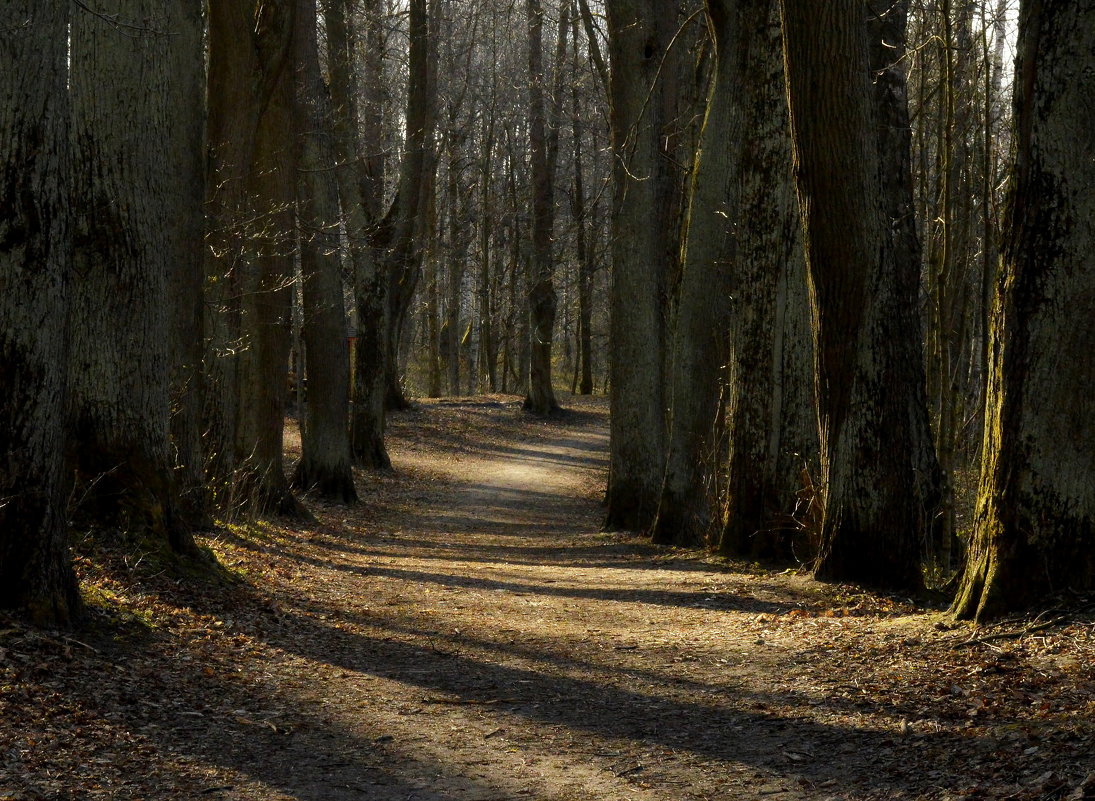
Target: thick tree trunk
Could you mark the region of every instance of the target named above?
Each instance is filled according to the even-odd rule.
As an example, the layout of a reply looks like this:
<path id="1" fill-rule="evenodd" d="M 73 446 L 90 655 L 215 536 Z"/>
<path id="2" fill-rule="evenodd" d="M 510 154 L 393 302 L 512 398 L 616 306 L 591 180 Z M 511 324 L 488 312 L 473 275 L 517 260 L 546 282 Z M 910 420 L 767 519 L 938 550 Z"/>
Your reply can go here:
<path id="1" fill-rule="evenodd" d="M 676 23 L 675 5 L 665 0 L 608 0 L 607 6 L 611 60 L 610 96 L 613 167 L 612 244 L 612 270 L 610 294 L 610 472 L 606 496 L 606 529 L 646 530 L 653 522 L 660 495 L 665 462 L 665 433 L 664 372 L 667 256 L 673 234 L 665 216 L 673 204 L 674 182 L 664 144 L 665 111 L 658 74 Z"/>
<path id="2" fill-rule="evenodd" d="M 242 331 L 242 275 L 250 234 L 246 178 L 253 154 L 255 130 L 262 106 L 262 84 L 254 77 L 257 71 L 254 48 L 236 46 L 239 41 L 248 41 L 254 26 L 251 4 L 237 0 L 209 0 L 208 9 L 207 135 L 209 154 L 206 177 L 206 207 L 208 218 L 206 240 L 206 300 L 205 333 L 206 339 L 204 400 L 206 477 L 213 503 L 222 515 L 235 514 L 235 437 L 238 402 L 238 365 Z"/>
<path id="3" fill-rule="evenodd" d="M 935 544 L 938 553 L 941 536 L 953 537 L 953 533 L 940 526 L 940 511 L 943 495 L 944 477 L 936 453 L 930 421 L 925 371 L 923 328 L 919 311 L 920 277 L 922 250 L 917 231 L 911 163 L 912 140 L 905 67 L 899 56 L 905 53 L 909 0 L 870 0 L 868 22 L 874 105 L 878 120 L 880 182 L 882 187 L 885 219 L 889 221 L 894 264 L 892 283 L 895 302 L 894 316 L 884 323 L 901 348 L 898 353 L 902 372 L 908 375 L 908 402 L 909 448 L 918 516 L 925 544 Z"/>
<path id="4" fill-rule="evenodd" d="M 1013 179 L 1005 218 L 1001 273 L 996 287 L 989 396 L 977 516 L 962 583 L 952 611 L 959 617 L 982 621 L 1035 604 L 1048 604 L 1050 595 L 1065 590 L 1089 592 L 1095 587 L 1095 421 L 1090 392 L 1095 382 L 1095 224 L 1095 110 L 1081 76 L 1095 70 L 1095 10 L 1090 2 L 1048 2 L 1025 0 L 1021 5 L 1015 88 L 1017 140 Z"/>
<path id="5" fill-rule="evenodd" d="M 68 284 L 72 266 L 72 218 L 67 183 L 70 169 L 67 34 L 70 4 L 67 0 L 15 0 L 0 7 L 0 30 L 5 38 L 0 50 L 0 142 L 5 143 L 0 160 L 0 386 L 5 387 L 0 397 L 0 608 L 21 610 L 40 626 L 64 626 L 80 612 L 80 599 L 69 558 L 66 537 L 66 506 L 71 481 L 64 465 L 66 398 Z"/>
<path id="6" fill-rule="evenodd" d="M 715 36 L 716 68 L 697 154 L 685 238 L 686 243 L 672 345 L 672 355 L 669 378 L 670 424 L 664 482 L 652 537 L 657 544 L 696 544 L 706 540 L 713 520 L 711 484 L 715 470 L 713 446 L 719 400 L 719 375 L 725 360 L 730 271 L 737 260 L 742 224 L 740 205 L 744 125 L 741 95 L 747 76 L 742 73 L 742 53 L 756 29 L 748 25 L 749 4 L 727 0 L 707 0 L 708 19 Z"/>
<path id="7" fill-rule="evenodd" d="M 76 161 L 72 185 L 76 216 L 70 371 L 70 458 L 80 486 L 74 516 L 79 524 L 113 530 L 157 548 L 165 546 L 180 554 L 196 554 L 193 538 L 178 514 L 180 503 L 170 448 L 170 317 L 167 292 L 172 256 L 162 242 L 179 180 L 187 192 L 195 162 L 174 163 L 183 150 L 164 144 L 185 133 L 171 128 L 167 108 L 176 101 L 171 95 L 170 60 L 161 56 L 165 41 L 173 47 L 193 40 L 164 37 L 161 32 L 170 23 L 160 4 L 145 0 L 126 0 L 115 7 L 120 19 L 144 20 L 148 29 L 125 31 L 87 13 L 75 14 L 71 24 L 71 84 Z"/>
<path id="8" fill-rule="evenodd" d="M 293 478 L 293 485 L 337 502 L 351 503 L 357 500 L 352 471 L 349 433 L 349 365 L 339 243 L 339 199 L 331 104 L 321 75 L 317 39 L 316 0 L 298 0 L 294 48 L 296 73 L 295 126 L 298 168 L 297 183 L 297 204 L 304 313 L 303 335 L 308 356 L 305 424 L 302 437 L 302 454 Z"/>
<path id="9" fill-rule="evenodd" d="M 775 0 L 752 0 L 740 3 L 743 28 L 757 32 L 739 54 L 737 67 L 745 82 L 741 95 L 746 139 L 739 217 L 741 224 L 736 261 L 730 265 L 730 348 L 725 399 L 729 456 L 727 467 L 726 508 L 718 550 L 754 558 L 789 560 L 811 559 L 817 546 L 807 520 L 794 517 L 804 489 L 803 470 L 816 477 L 818 438 L 813 379 L 813 359 L 805 260 L 793 177 L 778 10 Z"/>
<path id="10" fill-rule="evenodd" d="M 806 252 L 813 308 L 822 483 L 826 493 L 817 577 L 905 589 L 922 586 L 918 550 L 924 528 L 914 467 L 909 456 L 913 442 L 909 412 L 914 380 L 899 337 L 915 335 L 915 331 L 895 331 L 903 300 L 894 287 L 894 254 L 881 191 L 876 113 L 872 105 L 866 5 L 862 0 L 848 0 L 822 5 L 806 0 L 781 0 L 783 27 L 798 193 L 807 245 Z"/>

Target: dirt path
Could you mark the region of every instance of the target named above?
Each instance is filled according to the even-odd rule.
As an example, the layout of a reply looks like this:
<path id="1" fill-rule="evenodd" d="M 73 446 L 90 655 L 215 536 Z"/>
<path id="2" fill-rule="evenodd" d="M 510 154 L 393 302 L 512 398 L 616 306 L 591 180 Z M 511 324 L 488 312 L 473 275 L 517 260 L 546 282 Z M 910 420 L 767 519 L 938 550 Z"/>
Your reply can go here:
<path id="1" fill-rule="evenodd" d="M 25 708 L 46 708 L 6 751 L 0 738 L 0 774 L 18 778 L 8 798 L 177 798 L 399 801 L 494 801 L 941 798 L 1091 798 L 1081 781 L 1094 766 L 1092 654 L 1095 626 L 1080 623 L 1038 646 L 1031 637 L 1000 640 L 999 647 L 957 648 L 970 632 L 950 629 L 898 600 L 813 583 L 800 575 L 711 562 L 698 553 L 657 550 L 635 538 L 598 533 L 608 433 L 604 406 L 587 405 L 560 422 L 531 423 L 502 401 L 427 405 L 396 419 L 392 434 L 393 474 L 365 480 L 361 509 L 320 508 L 321 526 L 302 530 L 269 525 L 222 531 L 211 545 L 242 582 L 195 598 L 177 584 L 87 566 L 115 614 L 99 639 L 74 645 L 61 635 L 39 639 L 38 652 L 62 655 L 21 699 Z"/>

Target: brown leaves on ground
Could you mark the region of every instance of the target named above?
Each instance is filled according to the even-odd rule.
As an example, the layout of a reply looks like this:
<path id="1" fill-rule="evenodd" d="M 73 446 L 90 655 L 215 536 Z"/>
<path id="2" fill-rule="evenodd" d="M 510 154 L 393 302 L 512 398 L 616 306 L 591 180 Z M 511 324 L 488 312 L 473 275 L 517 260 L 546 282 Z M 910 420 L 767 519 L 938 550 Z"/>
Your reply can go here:
<path id="1" fill-rule="evenodd" d="M 975 631 L 899 599 L 813 582 L 799 572 L 715 561 L 702 553 L 654 548 L 641 538 L 598 533 L 607 441 L 605 403 L 574 399 L 568 416 L 546 421 L 523 416 L 516 397 L 423 402 L 391 421 L 392 471 L 358 476 L 362 505 L 348 508 L 311 504 L 320 524 L 300 530 L 270 522 L 225 526 L 204 541 L 225 568 L 225 578 L 180 579 L 131 551 L 84 540 L 76 563 L 91 611 L 87 626 L 74 632 L 43 632 L 0 618 L 0 799 L 551 799 L 1023 799 L 1095 800 L 1095 619 L 1079 599 L 1050 616 Z"/>

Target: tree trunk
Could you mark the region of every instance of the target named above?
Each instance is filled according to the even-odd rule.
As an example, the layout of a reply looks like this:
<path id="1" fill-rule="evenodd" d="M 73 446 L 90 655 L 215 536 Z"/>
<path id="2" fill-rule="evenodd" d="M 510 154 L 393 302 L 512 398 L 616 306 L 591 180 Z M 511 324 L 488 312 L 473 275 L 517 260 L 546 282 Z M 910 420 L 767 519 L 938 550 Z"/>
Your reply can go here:
<path id="1" fill-rule="evenodd" d="M 301 457 L 292 480 L 295 487 L 316 492 L 323 498 L 349 504 L 357 500 L 352 471 L 349 434 L 349 365 L 339 243 L 339 200 L 331 104 L 321 75 L 317 39 L 316 0 L 298 0 L 294 46 L 296 75 L 295 124 L 298 169 L 297 182 L 297 204 L 304 313 L 303 336 L 308 353 L 306 410 Z"/>
<path id="2" fill-rule="evenodd" d="M 72 267 L 71 210 L 68 186 L 70 163 L 67 37 L 70 3 L 65 0 L 15 0 L 0 7 L 0 27 L 5 39 L 0 51 L 0 140 L 5 144 L 0 159 L 0 387 L 0 544 L 0 608 L 23 610 L 36 625 L 64 626 L 80 613 L 80 599 L 67 548 L 66 507 L 71 483 L 64 464 L 66 397 L 68 284 Z"/>
<path id="3" fill-rule="evenodd" d="M 551 365 L 552 339 L 557 306 L 557 299 L 553 283 L 554 175 L 554 164 L 550 157 L 545 106 L 542 34 L 543 15 L 540 0 L 527 0 L 529 44 L 529 122 L 530 172 L 532 188 L 532 249 L 531 270 L 528 282 L 528 298 L 531 335 L 530 346 L 529 379 L 524 408 L 534 414 L 548 415 L 559 409 L 552 386 Z"/>
<path id="4" fill-rule="evenodd" d="M 685 235 L 686 245 L 672 343 L 672 357 L 669 376 L 670 424 L 664 481 L 652 536 L 655 543 L 688 545 L 702 543 L 711 532 L 713 498 L 710 489 L 715 467 L 712 451 L 719 400 L 719 374 L 725 362 L 730 270 L 738 259 L 739 236 L 744 222 L 740 211 L 744 105 L 739 101 L 748 76 L 743 73 L 742 54 L 756 30 L 749 23 L 748 1 L 707 0 L 707 13 L 714 36 L 717 63 L 698 149 Z"/>
<path id="5" fill-rule="evenodd" d="M 1095 586 L 1095 419 L 1091 412 L 1091 388 L 1095 383 L 1095 364 L 1090 357 L 1095 345 L 1095 200 L 1095 111 L 1081 76 L 1095 70 L 1095 9 L 1087 2 L 1048 2 L 1025 0 L 1021 3 L 1014 106 L 1017 123 L 1017 144 L 1004 228 L 1001 274 L 996 285 L 989 398 L 975 534 L 971 539 L 963 580 L 952 611 L 959 617 L 983 621 L 1035 604 L 1048 604 L 1051 595 L 1066 590 L 1089 593 Z"/>
<path id="6" fill-rule="evenodd" d="M 610 294 L 610 473 L 608 483 L 606 529 L 646 530 L 653 521 L 660 496 L 665 460 L 664 349 L 667 258 L 672 233 L 664 215 L 672 207 L 673 181 L 663 143 L 665 120 L 658 73 L 676 22 L 675 5 L 664 0 L 608 0 L 607 5 L 611 62 L 610 95 L 613 167 L 612 244 L 612 270 Z"/>
<path id="7" fill-rule="evenodd" d="M 146 29 L 125 32 L 86 12 L 72 16 L 70 51 L 75 161 L 72 186 L 76 215 L 70 370 L 70 461 L 78 479 L 77 504 L 73 512 L 77 524 L 119 532 L 146 547 L 168 549 L 178 554 L 197 554 L 191 534 L 178 515 L 180 502 L 170 447 L 170 314 L 168 310 L 168 279 L 173 255 L 164 246 L 163 233 L 171 223 L 175 193 L 189 190 L 194 159 L 176 163 L 184 149 L 164 144 L 190 134 L 171 127 L 167 108 L 173 104 L 170 61 L 161 54 L 165 43 L 178 47 L 193 40 L 162 35 L 169 21 L 160 4 L 145 0 L 125 0 L 114 7 L 120 18 L 145 21 Z"/>
<path id="8" fill-rule="evenodd" d="M 171 100 L 166 107 L 168 137 L 163 144 L 174 149 L 170 159 L 183 168 L 175 177 L 175 189 L 169 197 L 168 219 L 172 222 L 163 230 L 170 259 L 169 289 L 171 321 L 170 427 L 180 499 L 179 516 L 185 528 L 196 529 L 212 527 L 206 481 L 203 430 L 203 340 L 205 336 L 204 257 L 204 178 L 206 147 L 205 128 L 205 90 L 203 1 L 186 0 L 165 5 L 172 44 L 168 72 Z"/>
<path id="9" fill-rule="evenodd" d="M 209 7 L 209 147 L 212 155 L 206 184 L 210 222 L 207 271 L 212 314 L 207 319 L 211 341 L 207 358 L 210 478 L 223 513 L 267 512 L 305 519 L 309 514 L 291 494 L 283 469 L 282 444 L 291 316 L 292 243 L 294 230 L 295 170 L 292 157 L 292 70 L 288 68 L 295 0 L 211 0 Z"/>
<path id="10" fill-rule="evenodd" d="M 591 395 L 593 391 L 592 362 L 592 313 L 594 258 L 588 234 L 592 229 L 587 218 L 584 182 L 584 171 L 579 88 L 576 80 L 571 82 L 573 161 L 574 181 L 572 205 L 571 209 L 576 231 L 576 257 L 578 264 L 578 329 L 577 358 L 580 369 L 579 393 L 583 395 Z M 578 19 L 575 15 L 572 43 L 573 73 L 577 76 L 579 67 L 578 32 Z M 590 47 L 596 47 L 595 41 Z"/>
<path id="11" fill-rule="evenodd" d="M 902 371 L 908 375 L 908 396 L 909 452 L 913 473 L 913 485 L 923 542 L 939 544 L 942 537 L 952 538 L 954 533 L 939 525 L 945 476 L 937 458 L 930 421 L 925 372 L 923 328 L 919 312 L 920 280 L 922 249 L 918 238 L 911 164 L 912 141 L 906 72 L 900 57 L 906 49 L 909 0 L 869 0 L 868 28 L 874 104 L 879 123 L 878 129 L 880 178 L 883 193 L 884 217 L 889 223 L 894 261 L 892 284 L 896 305 L 894 318 L 884 322 L 901 347 L 898 354 Z"/>
<path id="12" fill-rule="evenodd" d="M 754 558 L 788 560 L 813 558 L 817 543 L 802 513 L 808 512 L 811 499 L 800 495 L 804 489 L 803 470 L 816 478 L 818 441 L 812 368 L 812 349 L 805 260 L 791 165 L 791 148 L 777 2 L 750 0 L 741 4 L 744 29 L 758 32 L 742 50 L 736 66 L 746 82 L 741 94 L 746 138 L 739 216 L 742 225 L 735 262 L 730 265 L 730 347 L 725 409 L 729 455 L 727 467 L 726 505 L 719 551 Z M 807 508 L 796 509 L 801 500 Z"/>
<path id="13" fill-rule="evenodd" d="M 354 464 L 380 470 L 390 466 L 390 459 L 384 446 L 386 375 L 384 364 L 388 307 L 386 275 L 371 242 L 371 228 L 376 221 L 382 198 L 382 166 L 380 160 L 363 156 L 362 137 L 372 137 L 373 142 L 379 141 L 381 111 L 375 102 L 368 102 L 359 127 L 354 100 L 357 95 L 353 79 L 353 62 L 347 17 L 350 0 L 324 0 L 330 76 L 330 89 L 334 110 L 334 128 L 338 160 L 337 178 L 350 256 L 353 264 L 356 323 L 351 420 L 351 451 Z M 371 35 L 366 48 L 368 81 L 379 81 L 380 63 L 375 38 Z M 368 23 L 372 32 L 380 23 L 370 15 Z M 374 6 L 367 14 L 379 13 Z"/>
<path id="14" fill-rule="evenodd" d="M 901 337 L 916 333 L 896 330 L 903 300 L 894 286 L 895 260 L 880 184 L 877 116 L 872 105 L 866 5 L 860 0 L 842 0 L 824 6 L 807 0 L 781 0 L 786 66 L 799 201 L 802 214 L 814 320 L 816 380 L 825 508 L 816 576 L 908 590 L 922 585 L 918 551 L 924 527 L 914 467 L 909 456 L 913 443 L 909 410 L 915 378 L 905 360 Z"/>
<path id="15" fill-rule="evenodd" d="M 376 240 L 381 268 L 387 279 L 387 313 L 383 357 L 386 385 L 385 406 L 390 409 L 404 409 L 410 406 L 404 395 L 398 367 L 398 354 L 407 316 L 421 273 L 422 249 L 419 244 L 428 237 L 423 217 L 427 199 L 432 194 L 436 162 L 431 150 L 436 118 L 435 97 L 436 83 L 430 67 L 435 24 L 426 0 L 409 0 L 409 68 L 406 114 L 406 138 L 396 197 L 378 228 Z"/>
<path id="16" fill-rule="evenodd" d="M 283 437 L 289 351 L 291 342 L 291 313 L 295 220 L 296 172 L 292 141 L 293 75 L 291 53 L 296 0 L 266 0 L 256 6 L 254 34 L 265 101 L 256 128 L 253 157 L 246 184 L 254 208 L 257 227 L 251 247 L 253 251 L 243 264 L 242 288 L 243 342 L 238 368 L 239 390 L 236 437 L 237 501 L 248 511 L 305 520 L 311 516 L 291 492 L 284 468 Z"/>

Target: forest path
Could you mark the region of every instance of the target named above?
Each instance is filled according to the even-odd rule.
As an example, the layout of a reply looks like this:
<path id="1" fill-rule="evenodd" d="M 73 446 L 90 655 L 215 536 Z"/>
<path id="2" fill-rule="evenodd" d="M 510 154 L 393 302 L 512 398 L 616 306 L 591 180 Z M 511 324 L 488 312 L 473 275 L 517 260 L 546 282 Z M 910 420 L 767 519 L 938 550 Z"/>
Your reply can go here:
<path id="1" fill-rule="evenodd" d="M 392 472 L 359 475 L 362 503 L 352 508 L 312 504 L 320 523 L 304 526 L 272 522 L 224 527 L 204 541 L 234 578 L 230 584 L 180 581 L 127 550 L 78 550 L 77 565 L 91 602 L 93 626 L 74 635 L 39 633 L 0 619 L 0 799 L 229 799 L 240 801 L 688 801 L 875 799 L 1095 799 L 1095 713 L 1095 621 L 1085 618 L 1050 631 L 959 648 L 971 634 L 898 599 L 812 581 L 799 573 L 717 561 L 700 552 L 654 548 L 642 537 L 599 533 L 607 456 L 607 410 L 604 400 L 565 399 L 571 413 L 551 422 L 526 417 L 512 396 L 456 402 L 425 401 L 391 419 Z"/>

